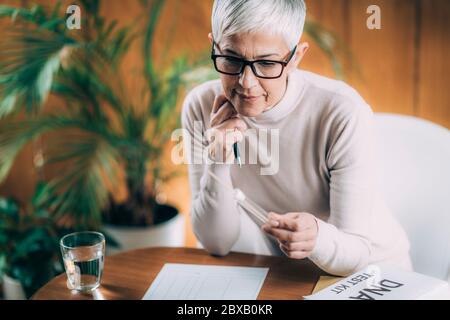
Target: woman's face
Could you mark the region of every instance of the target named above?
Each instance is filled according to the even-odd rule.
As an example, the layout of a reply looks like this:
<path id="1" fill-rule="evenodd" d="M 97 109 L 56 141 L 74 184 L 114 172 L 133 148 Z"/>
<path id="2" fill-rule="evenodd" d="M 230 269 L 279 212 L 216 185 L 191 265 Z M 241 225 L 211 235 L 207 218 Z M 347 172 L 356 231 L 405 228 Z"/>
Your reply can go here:
<path id="1" fill-rule="evenodd" d="M 296 53 L 284 70 L 280 78 L 272 79 L 262 79 L 255 76 L 249 65 L 247 65 L 241 75 L 232 75 L 220 74 L 221 80 L 225 95 L 235 108 L 238 113 L 244 116 L 250 117 L 254 117 L 268 110 L 279 102 L 283 96 L 286 90 L 288 74 L 296 68 L 304 52 L 303 47 L 305 44 L 298 48 Z M 228 37 L 222 39 L 215 48 L 216 54 L 229 55 L 249 60 L 256 60 L 263 59 L 281 61 L 286 61 L 289 56 L 291 48 L 289 48 L 282 37 L 268 34 L 261 32 L 249 34 L 241 34 Z"/>

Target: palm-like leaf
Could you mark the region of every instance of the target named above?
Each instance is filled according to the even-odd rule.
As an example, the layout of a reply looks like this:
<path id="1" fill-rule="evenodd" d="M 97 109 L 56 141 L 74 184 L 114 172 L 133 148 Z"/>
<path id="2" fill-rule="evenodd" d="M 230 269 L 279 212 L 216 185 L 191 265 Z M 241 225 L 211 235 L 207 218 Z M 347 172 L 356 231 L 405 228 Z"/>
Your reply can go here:
<path id="1" fill-rule="evenodd" d="M 24 145 L 40 136 L 44 133 L 60 128 L 75 127 L 80 127 L 81 124 L 69 118 L 57 116 L 52 116 L 33 120 L 9 121 L 10 122 L 3 121 L 0 127 L 0 154 L 2 155 L 0 158 L 0 181 L 5 179 L 17 155 Z"/>
<path id="2" fill-rule="evenodd" d="M 49 16 L 42 6 L 37 5 L 33 5 L 30 9 L 22 8 L 18 8 L 10 6 L 4 5 L 0 5 L 0 17 L 11 17 L 13 22 L 19 21 L 20 22 L 29 22 L 34 24 L 40 28 L 54 30 L 58 28 L 65 19 L 58 16 L 58 12 L 61 5 L 59 0 Z"/>
<path id="3" fill-rule="evenodd" d="M 158 92 L 158 88 L 159 78 L 156 72 L 153 61 L 152 57 L 153 39 L 154 39 L 157 22 L 163 7 L 165 0 L 156 0 L 151 3 L 149 10 L 149 19 L 146 28 L 145 32 L 143 45 L 144 63 L 145 73 L 148 83 L 152 97 L 156 99 Z"/>
<path id="4" fill-rule="evenodd" d="M 60 66 L 61 52 L 66 46 L 74 46 L 75 42 L 68 38 L 53 34 L 48 31 L 11 30 L 6 32 L 4 40 L 0 46 L 0 95 L 3 99 L 0 105 L 0 117 L 3 117 L 15 111 L 20 110 L 20 106 L 25 104 L 27 112 L 37 111 L 46 99 L 49 94 L 54 74 L 57 72 Z"/>
<path id="5" fill-rule="evenodd" d="M 49 156 L 47 163 L 60 162 L 70 160 L 63 174 L 56 178 L 51 185 L 51 187 L 62 192 L 55 212 L 60 216 L 70 213 L 77 217 L 77 224 L 97 228 L 100 220 L 99 215 L 107 200 L 107 190 L 104 183 L 105 178 L 109 179 L 113 185 L 117 183 L 115 170 L 118 166 L 118 146 L 126 144 L 113 135 L 102 135 L 105 131 L 73 118 L 60 116 L 45 116 L 23 121 L 11 122 L 2 126 L 0 130 L 0 154 L 4 155 L 0 160 L 0 178 L 4 178 L 16 155 L 26 143 L 47 132 L 58 131 L 60 139 L 48 151 Z M 70 139 L 68 134 L 62 134 L 69 129 L 74 129 L 83 134 L 77 134 L 75 138 Z"/>
<path id="6" fill-rule="evenodd" d="M 70 161 L 67 167 L 65 174 L 58 177 L 53 181 L 52 185 L 58 190 L 62 191 L 62 195 L 55 211 L 57 218 L 69 214 L 77 217 L 77 224 L 96 229 L 100 228 L 101 215 L 101 210 L 107 204 L 108 196 L 108 191 L 105 185 L 106 177 L 114 186 L 117 182 L 118 151 L 100 136 L 88 135 L 84 137 L 79 136 L 76 140 L 69 143 L 65 140 L 62 144 L 57 145 L 56 155 L 50 156 L 48 162 L 57 162 L 69 159 Z"/>

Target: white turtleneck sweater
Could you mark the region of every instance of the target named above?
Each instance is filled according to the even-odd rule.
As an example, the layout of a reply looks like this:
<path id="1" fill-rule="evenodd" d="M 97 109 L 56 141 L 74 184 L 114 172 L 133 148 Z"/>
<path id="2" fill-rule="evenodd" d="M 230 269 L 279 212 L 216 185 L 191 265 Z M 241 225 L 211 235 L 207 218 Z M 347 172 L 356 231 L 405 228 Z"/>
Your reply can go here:
<path id="1" fill-rule="evenodd" d="M 265 164 L 262 160 L 261 148 L 255 148 L 255 141 L 247 136 L 239 143 L 244 163 L 250 150 L 258 150 L 257 163 L 240 166 L 233 164 L 189 164 L 189 178 L 192 195 L 191 218 L 194 233 L 205 249 L 212 254 L 225 255 L 230 251 L 236 251 L 270 255 L 283 255 L 276 240 L 268 236 L 245 212 L 236 202 L 231 191 L 218 183 L 206 173 L 209 169 L 226 183 L 242 190 L 247 196 L 266 210 L 283 214 L 289 212 L 307 212 L 313 214 L 318 222 L 318 233 L 315 247 L 309 259 L 322 269 L 331 274 L 345 276 L 357 271 L 372 263 L 390 263 L 406 269 L 411 269 L 407 236 L 384 203 L 378 192 L 374 157 L 373 114 L 371 109 L 355 90 L 344 83 L 301 70 L 295 70 L 289 77 L 285 94 L 279 103 L 267 111 L 253 118 L 243 118 L 250 129 L 279 129 L 279 165 L 274 157 Z M 194 122 L 202 123 L 202 132 L 208 129 L 214 98 L 222 92 L 221 80 L 213 80 L 194 88 L 187 96 L 183 105 L 182 120 L 185 137 L 185 147 L 189 147 L 191 158 L 195 149 L 205 145 L 205 139 L 194 134 Z M 275 174 L 261 175 L 261 169 L 272 162 L 273 169 L 279 167 Z"/>

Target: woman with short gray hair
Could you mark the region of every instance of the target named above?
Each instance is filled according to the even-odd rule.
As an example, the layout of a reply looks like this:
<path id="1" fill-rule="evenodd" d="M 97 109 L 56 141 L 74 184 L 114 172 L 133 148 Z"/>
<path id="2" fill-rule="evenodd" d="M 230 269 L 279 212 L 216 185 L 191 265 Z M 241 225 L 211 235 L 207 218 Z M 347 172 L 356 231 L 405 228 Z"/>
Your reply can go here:
<path id="1" fill-rule="evenodd" d="M 189 176 L 192 195 L 191 217 L 194 233 L 201 244 L 210 254 L 225 255 L 231 251 L 238 251 L 274 255 L 283 255 L 295 259 L 308 258 L 329 274 L 345 276 L 357 271 L 372 263 L 389 263 L 410 270 L 409 243 L 405 233 L 385 205 L 378 191 L 373 146 L 373 113 L 370 107 L 356 91 L 345 83 L 296 68 L 308 50 L 308 43 L 300 42 L 306 15 L 306 6 L 302 0 L 215 0 L 212 13 L 211 57 L 221 79 L 207 82 L 193 89 L 184 100 L 182 120 L 189 156 Z M 238 188 L 261 207 L 270 212 L 268 221 L 262 225 L 241 207 L 225 184 Z M 236 142 L 243 161 L 242 167 L 234 163 Z"/>

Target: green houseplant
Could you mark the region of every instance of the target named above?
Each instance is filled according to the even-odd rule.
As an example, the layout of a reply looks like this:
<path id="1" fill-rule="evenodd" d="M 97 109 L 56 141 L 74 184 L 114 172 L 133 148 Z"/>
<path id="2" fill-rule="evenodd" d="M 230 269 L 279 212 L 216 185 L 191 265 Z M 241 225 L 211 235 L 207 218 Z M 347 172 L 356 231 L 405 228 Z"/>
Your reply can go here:
<path id="1" fill-rule="evenodd" d="M 82 32 L 68 30 L 65 26 L 65 19 L 60 16 L 60 3 L 49 11 L 38 5 L 29 9 L 0 6 L 0 17 L 14 17 L 15 21 L 0 44 L 0 116 L 4 119 L 0 131 L 0 181 L 5 178 L 17 154 L 25 144 L 49 132 L 58 133 L 51 147 L 46 150 L 46 164 L 61 162 L 68 164 L 50 183 L 60 194 L 53 213 L 56 218 L 69 214 L 74 224 L 99 228 L 103 220 L 113 223 L 128 225 L 153 225 L 178 212 L 171 207 L 159 205 L 155 202 L 158 182 L 169 178 L 173 173 L 164 171 L 161 159 L 164 148 L 170 140 L 170 132 L 180 124 L 175 111 L 178 95 L 189 75 L 201 63 L 191 62 L 184 56 L 177 58 L 161 70 L 156 67 L 152 58 L 152 47 L 157 21 L 165 1 L 159 0 L 144 4 L 149 17 L 143 31 L 129 26 L 119 28 L 117 21 L 108 22 L 100 14 L 100 1 L 81 1 L 85 11 Z M 120 75 L 123 59 L 138 34 L 142 34 L 142 58 L 144 65 L 141 75 L 143 84 L 141 99 L 136 103 L 125 91 Z M 104 180 L 111 185 L 118 185 L 117 174 L 118 169 L 125 172 L 128 197 L 125 203 L 115 204 Z M 61 97 L 66 105 L 55 111 L 45 110 L 48 94 Z M 23 109 L 27 115 L 25 119 L 14 116 Z M 151 182 L 146 185 L 145 178 L 150 177 Z"/>
<path id="2" fill-rule="evenodd" d="M 61 163 L 65 166 L 48 184 L 59 192 L 51 213 L 55 220 L 68 217 L 74 227 L 99 229 L 103 222 L 125 225 L 152 225 L 166 220 L 178 212 L 175 208 L 157 204 L 158 185 L 172 176 L 163 166 L 162 156 L 173 129 L 179 126 L 179 115 L 176 108 L 179 94 L 190 83 L 216 77 L 206 52 L 203 58 L 193 61 L 184 56 L 179 57 L 161 67 L 155 63 L 152 53 L 157 23 L 165 0 L 143 1 L 146 27 L 142 30 L 133 25 L 118 28 L 118 21 L 109 21 L 100 14 L 101 0 L 80 0 L 84 13 L 81 31 L 67 29 L 60 2 L 48 9 L 41 6 L 26 8 L 0 6 L 0 17 L 14 20 L 11 27 L 6 29 L 0 43 L 0 155 L 0 182 L 5 179 L 17 155 L 26 144 L 50 133 L 53 137 L 51 145 L 45 149 L 45 164 Z M 138 75 L 144 84 L 138 99 L 126 90 L 122 78 L 124 57 L 138 38 L 140 42 L 143 66 Z M 340 66 L 334 54 L 335 38 L 318 25 L 308 21 L 305 30 L 331 58 L 336 71 L 340 73 Z M 115 203 L 108 185 L 119 184 L 118 172 L 124 172 L 128 196 L 125 202 Z M 61 104 L 58 108 L 48 109 L 49 94 L 60 98 Z M 210 72 L 200 73 L 195 72 L 207 62 Z"/>
<path id="3" fill-rule="evenodd" d="M 13 279 L 21 284 L 25 298 L 29 298 L 35 291 L 46 283 L 54 276 L 62 271 L 62 264 L 59 253 L 59 237 L 68 232 L 63 226 L 59 226 L 51 216 L 49 209 L 56 198 L 48 184 L 41 182 L 36 187 L 35 193 L 29 202 L 23 204 L 12 198 L 0 197 L 0 278 L 9 281 Z M 4 292 L 7 298 L 12 293 Z M 4 285 L 6 292 L 9 286 Z M 20 298 L 17 294 L 14 298 Z"/>

